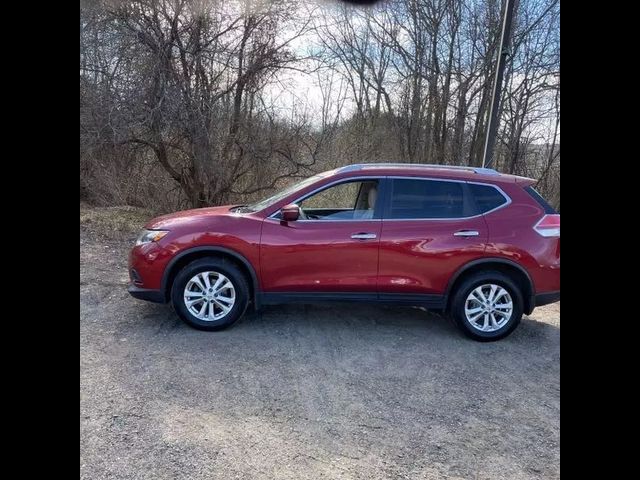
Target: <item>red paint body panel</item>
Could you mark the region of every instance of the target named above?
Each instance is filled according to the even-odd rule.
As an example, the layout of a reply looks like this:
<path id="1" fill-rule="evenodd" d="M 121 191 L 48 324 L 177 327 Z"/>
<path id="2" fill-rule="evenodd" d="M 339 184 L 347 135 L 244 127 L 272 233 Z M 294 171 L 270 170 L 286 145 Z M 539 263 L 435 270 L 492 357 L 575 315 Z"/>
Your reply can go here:
<path id="1" fill-rule="evenodd" d="M 524 267 L 529 274 L 534 284 L 534 293 L 540 293 L 556 291 L 560 291 L 560 238 L 546 238 L 538 234 L 533 228 L 544 214 L 544 210 L 536 202 L 532 202 L 530 196 L 518 186 L 511 185 L 501 187 L 512 200 L 511 204 L 507 207 L 488 214 L 484 216 L 490 232 L 489 238 L 485 255 L 491 257 L 505 258 L 513 261 Z"/>
<path id="2" fill-rule="evenodd" d="M 376 290 L 376 283 L 378 263 L 378 249 L 381 226 L 381 221 L 309 221 L 281 222 L 277 220 L 268 219 L 263 223 L 260 258 L 260 266 L 263 288 L 266 292 L 372 292 Z M 350 235 L 358 233 L 374 233 L 378 238 L 371 240 L 353 240 Z"/>
<path id="3" fill-rule="evenodd" d="M 191 248 L 207 246 L 221 246 L 233 251 L 244 257 L 258 272 L 260 231 L 263 219 L 259 216 L 235 214 L 229 211 L 229 206 L 224 207 L 197 209 L 159 217 L 146 224 L 147 229 L 163 229 L 171 231 L 158 242 L 137 246 L 132 249 L 129 263 L 131 268 L 135 268 L 143 280 L 137 286 L 147 289 L 160 289 L 163 275 L 167 265 L 176 255 Z"/>
<path id="4" fill-rule="evenodd" d="M 380 245 L 380 260 L 378 284 L 379 291 L 385 293 L 430 294 L 443 294 L 453 273 L 467 263 L 483 257 L 488 237 L 488 229 L 482 216 L 473 218 L 456 220 L 384 220 Z M 453 234 L 461 230 L 474 230 L 480 234 L 476 237 L 458 237 Z"/>

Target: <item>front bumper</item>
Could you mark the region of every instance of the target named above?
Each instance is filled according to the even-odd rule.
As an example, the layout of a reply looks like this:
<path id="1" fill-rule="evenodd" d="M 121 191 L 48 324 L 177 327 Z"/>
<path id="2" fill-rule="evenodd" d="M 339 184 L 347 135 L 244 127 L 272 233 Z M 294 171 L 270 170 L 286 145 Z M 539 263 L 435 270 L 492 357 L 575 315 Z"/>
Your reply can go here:
<path id="1" fill-rule="evenodd" d="M 535 295 L 535 306 L 537 307 L 560 301 L 560 291 L 556 291 L 554 292 L 548 292 Z"/>
<path id="2" fill-rule="evenodd" d="M 156 303 L 166 303 L 165 297 L 160 290 L 146 289 L 141 288 L 134 285 L 130 284 L 128 288 L 129 294 L 135 298 Z"/>

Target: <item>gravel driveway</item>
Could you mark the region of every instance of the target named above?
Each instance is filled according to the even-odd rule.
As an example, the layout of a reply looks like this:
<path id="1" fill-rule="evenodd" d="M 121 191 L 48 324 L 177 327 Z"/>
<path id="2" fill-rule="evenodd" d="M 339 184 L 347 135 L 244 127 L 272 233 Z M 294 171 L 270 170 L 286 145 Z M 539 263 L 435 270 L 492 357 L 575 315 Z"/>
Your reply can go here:
<path id="1" fill-rule="evenodd" d="M 376 478 L 441 479 L 514 479 L 559 477 L 559 303 L 535 310 L 508 339 L 484 345 L 464 338 L 449 321 L 418 309 L 359 305 L 266 307 L 263 311 L 247 316 L 228 331 L 210 333 L 193 330 L 181 323 L 169 307 L 134 300 L 126 293 L 126 259 L 130 242 L 96 235 L 81 228 L 80 303 L 81 478 L 86 479 L 371 479 Z"/>

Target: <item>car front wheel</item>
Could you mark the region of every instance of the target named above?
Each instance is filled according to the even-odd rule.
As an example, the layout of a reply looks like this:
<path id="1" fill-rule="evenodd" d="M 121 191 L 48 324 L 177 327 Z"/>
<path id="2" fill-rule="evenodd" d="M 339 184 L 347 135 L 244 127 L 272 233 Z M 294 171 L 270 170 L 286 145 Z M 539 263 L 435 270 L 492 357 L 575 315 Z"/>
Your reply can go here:
<path id="1" fill-rule="evenodd" d="M 225 259 L 211 258 L 203 258 L 190 263 L 183 268 L 177 275 L 173 284 L 171 295 L 174 307 L 181 319 L 194 328 L 211 331 L 224 329 L 238 320 L 246 310 L 249 299 L 249 288 L 245 276 L 235 265 Z"/>

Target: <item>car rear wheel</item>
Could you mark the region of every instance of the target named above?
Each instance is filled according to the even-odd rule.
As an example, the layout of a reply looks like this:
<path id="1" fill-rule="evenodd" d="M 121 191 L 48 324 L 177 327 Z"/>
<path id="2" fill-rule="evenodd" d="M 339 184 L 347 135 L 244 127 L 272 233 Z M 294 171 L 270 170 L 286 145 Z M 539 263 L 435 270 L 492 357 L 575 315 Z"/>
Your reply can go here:
<path id="1" fill-rule="evenodd" d="M 177 275 L 173 284 L 171 295 L 174 308 L 183 321 L 194 328 L 211 331 L 224 329 L 238 320 L 246 310 L 249 299 L 249 289 L 245 275 L 232 263 L 222 258 L 203 258 L 190 263 L 183 268 Z"/>
<path id="2" fill-rule="evenodd" d="M 479 341 L 491 341 L 503 338 L 510 334 L 517 326 L 522 318 L 523 310 L 522 294 L 516 284 L 507 276 L 499 272 L 485 272 L 473 275 L 463 281 L 456 290 L 452 299 L 451 308 L 451 313 L 456 324 L 467 336 Z"/>

